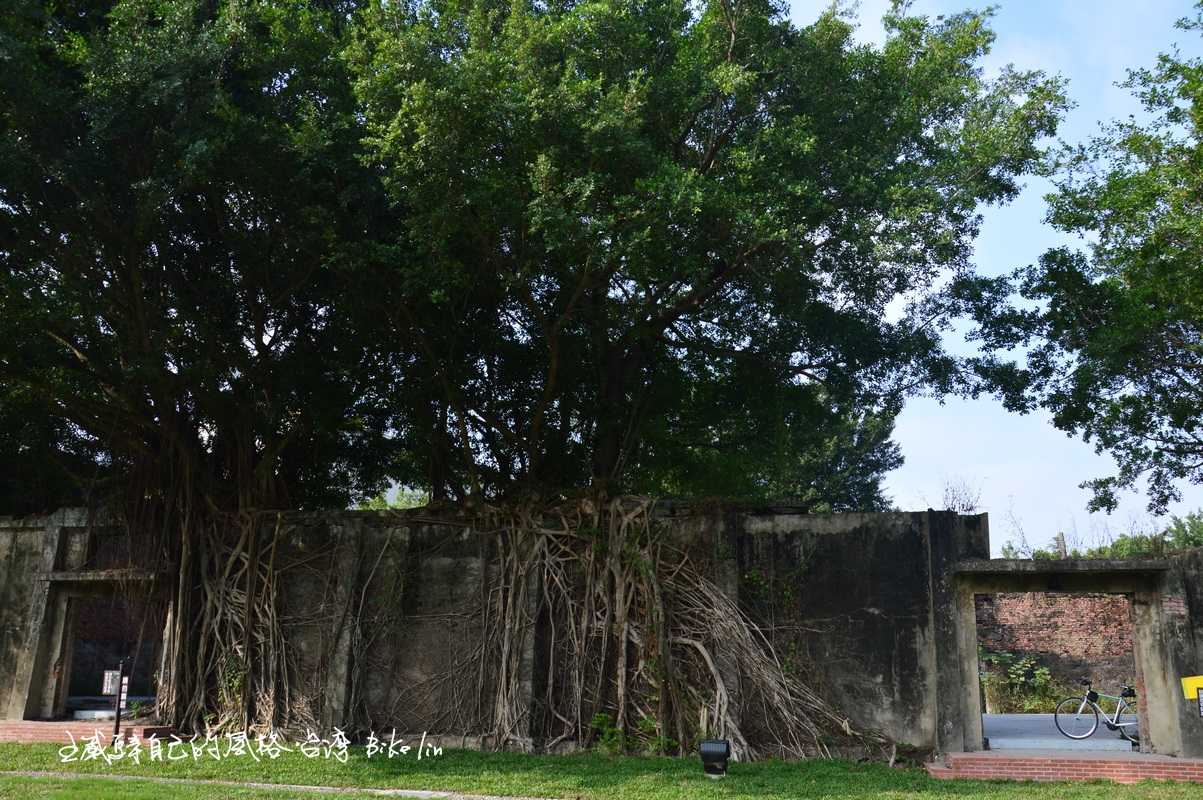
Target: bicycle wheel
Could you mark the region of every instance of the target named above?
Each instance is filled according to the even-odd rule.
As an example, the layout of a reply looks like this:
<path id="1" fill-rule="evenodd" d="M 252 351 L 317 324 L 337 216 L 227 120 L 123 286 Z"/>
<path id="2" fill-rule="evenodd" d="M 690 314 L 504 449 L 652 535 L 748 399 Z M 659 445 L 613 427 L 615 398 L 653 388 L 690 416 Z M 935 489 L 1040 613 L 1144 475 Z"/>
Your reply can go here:
<path id="1" fill-rule="evenodd" d="M 1090 737 L 1098 727 L 1098 714 L 1093 705 L 1087 702 L 1081 697 L 1067 697 L 1059 702 L 1055 710 L 1054 719 L 1057 729 L 1068 738 L 1080 740 Z"/>
<path id="2" fill-rule="evenodd" d="M 1139 716 L 1134 705 L 1128 705 L 1120 709 L 1120 713 L 1125 718 L 1121 721 L 1137 723 L 1134 725 L 1119 725 L 1119 732 L 1122 737 L 1132 743 L 1139 745 L 1140 741 L 1139 720 Z M 1130 716 L 1132 719 L 1125 719 Z"/>

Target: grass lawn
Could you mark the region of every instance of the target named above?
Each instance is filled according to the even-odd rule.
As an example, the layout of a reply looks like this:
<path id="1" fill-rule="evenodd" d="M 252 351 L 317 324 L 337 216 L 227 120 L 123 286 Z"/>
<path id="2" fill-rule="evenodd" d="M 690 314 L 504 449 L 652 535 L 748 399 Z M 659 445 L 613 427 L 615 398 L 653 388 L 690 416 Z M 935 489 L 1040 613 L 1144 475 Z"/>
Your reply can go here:
<path id="1" fill-rule="evenodd" d="M 109 765 L 99 762 L 59 764 L 57 745 L 0 744 L 0 798 L 90 797 L 268 798 L 282 796 L 273 792 L 196 785 L 180 787 L 160 784 L 92 780 L 82 783 L 50 778 L 28 778 L 6 775 L 3 771 L 36 771 L 147 776 L 365 788 L 401 788 L 454 791 L 481 794 L 589 800 L 785 800 L 789 798 L 847 798 L 851 800 L 916 800 L 927 798 L 978 800 L 1198 800 L 1201 790 L 1198 784 L 1147 783 L 1120 787 L 1109 783 L 1043 784 L 933 780 L 920 769 L 891 769 L 883 765 L 828 761 L 733 764 L 728 778 L 714 782 L 703 776 L 697 759 L 613 758 L 598 755 L 546 756 L 449 750 L 437 757 L 367 758 L 362 748 L 355 748 L 347 764 L 288 753 L 273 761 L 257 762 L 249 758 Z"/>
<path id="2" fill-rule="evenodd" d="M 179 800 L 291 800 L 298 797 L 297 792 L 257 790 L 224 786 L 210 786 L 201 784 L 190 786 L 169 786 L 145 780 L 126 781 L 109 778 L 90 778 L 82 780 L 18 777 L 0 773 L 0 798 L 19 800 L 51 800 L 85 798 L 89 800 L 158 800 L 162 798 L 174 798 Z M 354 795 L 339 794 L 333 796 L 313 794 L 301 796 L 321 800 L 328 796 L 340 800 L 360 800 Z M 359 795 L 360 798 L 380 800 L 377 796 Z"/>

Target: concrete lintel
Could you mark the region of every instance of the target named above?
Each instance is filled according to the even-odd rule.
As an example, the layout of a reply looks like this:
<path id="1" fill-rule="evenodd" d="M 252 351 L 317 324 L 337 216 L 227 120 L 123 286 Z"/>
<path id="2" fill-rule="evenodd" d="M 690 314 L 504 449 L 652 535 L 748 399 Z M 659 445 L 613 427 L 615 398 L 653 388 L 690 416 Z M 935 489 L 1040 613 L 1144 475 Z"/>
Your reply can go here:
<path id="1" fill-rule="evenodd" d="M 129 568 L 75 571 L 56 571 L 44 572 L 38 575 L 38 580 L 56 583 L 131 582 L 154 582 L 163 580 L 167 577 L 167 573 Z"/>
<path id="2" fill-rule="evenodd" d="M 1013 575 L 1070 573 L 1107 575 L 1112 574 L 1153 574 L 1170 570 L 1170 561 L 1161 559 L 1033 559 L 1029 560 L 1011 559 L 969 559 L 957 563 L 953 571 L 957 574 L 990 575 Z"/>

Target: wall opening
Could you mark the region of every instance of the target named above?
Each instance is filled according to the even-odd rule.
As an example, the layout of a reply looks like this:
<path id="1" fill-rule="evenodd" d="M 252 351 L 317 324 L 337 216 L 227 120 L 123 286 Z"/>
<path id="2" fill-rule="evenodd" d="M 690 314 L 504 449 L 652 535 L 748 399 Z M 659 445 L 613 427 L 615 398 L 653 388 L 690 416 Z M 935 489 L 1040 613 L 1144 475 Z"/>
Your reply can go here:
<path id="1" fill-rule="evenodd" d="M 1138 714 L 1115 717 L 1119 697 L 1127 685 L 1137 690 L 1137 699 L 1124 698 L 1140 712 L 1141 687 L 1135 650 L 1132 598 L 1129 594 L 1049 591 L 1016 591 L 974 594 L 982 732 L 991 750 L 1023 749 L 1131 751 L 1139 746 L 1131 740 L 1139 737 Z M 1099 696 L 1097 713 L 1091 706 L 1067 719 L 1062 705 L 1062 725 L 1071 724 L 1070 732 L 1078 736 L 1094 731 L 1081 740 L 1068 737 L 1058 728 L 1055 713 L 1061 699 L 1085 694 L 1081 680 L 1088 679 Z M 1081 704 L 1072 704 L 1076 712 Z"/>
<path id="2" fill-rule="evenodd" d="M 165 614 L 163 602 L 105 594 L 73 596 L 69 602 L 70 657 L 66 683 L 65 709 L 68 716 L 81 719 L 94 718 L 112 708 L 112 698 L 101 695 L 103 671 L 116 669 L 124 657 L 130 678 L 129 701 L 150 708 L 153 704 L 156 691 L 154 673 L 158 665 Z"/>

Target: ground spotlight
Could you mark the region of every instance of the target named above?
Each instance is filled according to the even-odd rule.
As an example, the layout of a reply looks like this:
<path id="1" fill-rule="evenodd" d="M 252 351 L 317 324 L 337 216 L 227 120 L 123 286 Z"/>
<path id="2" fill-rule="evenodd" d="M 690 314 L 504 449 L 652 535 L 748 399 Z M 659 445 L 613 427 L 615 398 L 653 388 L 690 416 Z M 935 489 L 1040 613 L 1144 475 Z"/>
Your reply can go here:
<path id="1" fill-rule="evenodd" d="M 699 750 L 705 774 L 709 777 L 717 779 L 723 777 L 727 772 L 727 767 L 731 749 L 729 740 L 703 740 L 700 744 Z"/>

